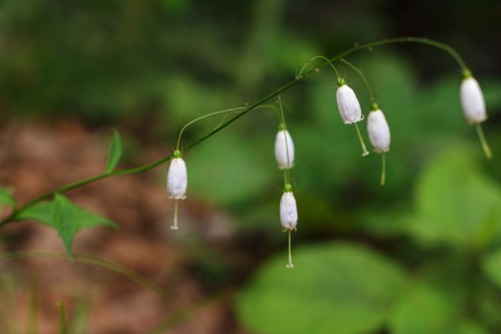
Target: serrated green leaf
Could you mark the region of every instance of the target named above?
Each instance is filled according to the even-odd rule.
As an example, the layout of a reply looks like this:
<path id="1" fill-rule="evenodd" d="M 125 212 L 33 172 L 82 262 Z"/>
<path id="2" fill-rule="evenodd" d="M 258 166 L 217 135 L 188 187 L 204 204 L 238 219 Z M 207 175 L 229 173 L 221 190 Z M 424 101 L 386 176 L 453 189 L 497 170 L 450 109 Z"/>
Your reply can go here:
<path id="1" fill-rule="evenodd" d="M 285 254 L 268 262 L 239 297 L 237 303 L 237 311 L 240 318 L 252 332 L 267 334 L 298 333 L 332 334 L 356 334 L 373 332 L 382 327 L 396 298 L 399 294 L 404 283 L 404 276 L 400 268 L 389 260 L 363 247 L 352 244 L 331 244 L 294 250 L 294 269 L 286 269 L 287 258 Z"/>
<path id="2" fill-rule="evenodd" d="M 112 227 L 116 226 L 114 223 L 98 215 L 92 213 L 80 207 L 75 206 L 71 201 L 62 195 L 57 194 L 54 201 L 52 217 L 53 223 L 64 243 L 69 256 L 72 258 L 71 247 L 74 237 L 80 228 L 91 227 L 102 225 Z"/>
<path id="3" fill-rule="evenodd" d="M 5 189 L 0 187 L 0 209 L 2 205 L 6 205 L 12 208 L 14 208 L 16 204 L 14 199 L 9 191 Z"/>
<path id="4" fill-rule="evenodd" d="M 122 144 L 120 136 L 118 131 L 114 129 L 113 130 L 113 137 L 109 150 L 106 172 L 111 172 L 115 169 L 119 162 L 122 155 Z"/>
<path id="5" fill-rule="evenodd" d="M 39 221 L 44 224 L 57 230 L 58 234 L 62 239 L 69 256 L 72 257 L 71 246 L 76 233 L 82 228 L 87 228 L 100 226 L 104 226 L 116 228 L 117 226 L 115 223 L 99 215 L 92 213 L 81 207 L 74 205 L 69 199 L 62 195 L 56 194 L 54 201 L 48 202 L 40 202 L 22 211 L 16 216 L 16 220 L 20 220 L 33 219 Z"/>
<path id="6" fill-rule="evenodd" d="M 61 195 L 57 194 L 54 201 L 52 213 L 52 220 L 54 227 L 58 232 L 58 234 L 61 238 L 66 248 L 68 254 L 70 258 L 72 258 L 71 247 L 74 237 L 78 231 L 79 227 L 77 222 L 76 213 L 73 204 L 65 197 Z"/>
<path id="7" fill-rule="evenodd" d="M 96 214 L 92 213 L 85 209 L 77 206 L 73 206 L 74 213 L 78 222 L 80 228 L 88 228 L 101 226 L 105 226 L 113 228 L 118 228 L 117 224 L 110 220 L 106 218 Z"/>
<path id="8" fill-rule="evenodd" d="M 40 202 L 23 210 L 16 215 L 15 219 L 19 221 L 31 219 L 36 220 L 50 227 L 55 227 L 53 223 L 52 215 L 53 209 L 53 202 Z"/>

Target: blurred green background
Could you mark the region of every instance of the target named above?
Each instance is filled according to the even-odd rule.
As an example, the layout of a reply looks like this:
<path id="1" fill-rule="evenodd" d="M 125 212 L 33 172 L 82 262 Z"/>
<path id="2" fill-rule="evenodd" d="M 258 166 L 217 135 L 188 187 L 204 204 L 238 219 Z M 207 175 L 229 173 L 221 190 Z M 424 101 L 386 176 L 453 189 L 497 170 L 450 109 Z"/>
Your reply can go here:
<path id="1" fill-rule="evenodd" d="M 296 145 L 296 166 L 292 171 L 300 218 L 294 241 L 295 270 L 285 270 L 286 236 L 279 231 L 278 208 L 282 178 L 273 158 L 273 142 L 279 119 L 272 110 L 256 110 L 195 149 L 186 158 L 190 175 L 189 195 L 214 203 L 232 214 L 238 233 L 265 246 L 259 253 L 266 255 L 243 283 L 236 310 L 243 326 L 253 333 L 441 333 L 501 333 L 501 131 L 501 50 L 500 37 L 501 2 L 492 1 L 310 1 L 260 0 L 256 1 L 132 0 L 4 0 L 0 2 L 0 123 L 21 119 L 34 120 L 76 119 L 91 128 L 116 127 L 131 144 L 162 146 L 173 151 L 178 130 L 190 120 L 210 112 L 251 103 L 294 78 L 295 73 L 314 55 L 334 56 L 358 43 L 405 35 L 428 37 L 452 45 L 464 58 L 483 88 L 490 117 L 484 128 L 495 157 L 491 162 L 484 158 L 474 129 L 466 124 L 459 105 L 460 70 L 451 57 L 439 50 L 422 45 L 391 45 L 357 53 L 348 59 L 364 71 L 391 126 L 392 148 L 387 158 L 387 186 L 379 187 L 380 158 L 376 153 L 363 158 L 353 129 L 341 123 L 335 100 L 336 79 L 328 68 L 282 95 L 289 129 Z M 348 68 L 338 65 L 358 95 L 367 114 L 369 102 L 359 78 Z M 197 123 L 182 138 L 186 144 L 210 131 L 221 119 Z"/>

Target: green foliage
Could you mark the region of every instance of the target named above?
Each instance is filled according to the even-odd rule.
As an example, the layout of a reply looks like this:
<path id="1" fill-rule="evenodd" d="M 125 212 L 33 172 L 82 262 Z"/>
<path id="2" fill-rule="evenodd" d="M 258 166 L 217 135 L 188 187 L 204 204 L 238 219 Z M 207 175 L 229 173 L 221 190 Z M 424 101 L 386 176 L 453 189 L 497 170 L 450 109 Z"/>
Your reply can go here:
<path id="1" fill-rule="evenodd" d="M 187 158 L 187 162 L 190 173 L 190 189 L 199 196 L 204 196 L 218 203 L 228 205 L 241 203 L 250 197 L 258 196 L 272 181 L 275 175 L 279 181 L 281 176 L 273 163 L 270 168 L 266 168 L 266 160 L 273 161 L 273 148 L 271 147 L 268 154 L 255 150 L 257 141 L 249 141 L 235 135 L 232 130 L 224 131 L 223 138 L 213 140 L 198 148 L 196 154 L 190 154 Z"/>
<path id="2" fill-rule="evenodd" d="M 119 132 L 117 130 L 113 129 L 113 139 L 110 145 L 108 156 L 108 159 L 106 168 L 106 172 L 110 173 L 111 172 L 115 169 L 119 162 L 122 155 L 122 143 L 121 141 Z"/>
<path id="3" fill-rule="evenodd" d="M 403 273 L 397 265 L 377 253 L 356 244 L 328 244 L 294 249 L 294 261 L 296 268 L 292 270 L 285 270 L 286 256 L 281 256 L 271 260 L 260 270 L 255 278 L 240 297 L 238 303 L 238 309 L 241 319 L 254 331 L 265 334 L 282 333 L 329 333 L 346 334 L 367 333 L 382 327 L 403 287 Z"/>
<path id="4" fill-rule="evenodd" d="M 501 325 L 498 315 L 501 292 L 501 193 L 499 185 L 484 175 L 478 163 L 479 157 L 483 158 L 480 149 L 472 152 L 468 146 L 460 143 L 457 147 L 435 157 L 423 171 L 415 188 L 414 210 L 411 214 L 400 212 L 400 219 L 393 214 L 372 212 L 380 218 L 371 221 L 391 219 L 401 225 L 398 233 L 407 235 L 403 251 L 393 255 L 407 260 L 406 268 L 358 244 L 335 243 L 321 246 L 295 248 L 294 252 L 294 270 L 285 270 L 286 255 L 267 261 L 251 281 L 238 300 L 238 314 L 249 329 L 265 334 L 287 333 L 372 333 L 383 328 L 394 334 L 482 334 L 500 331 Z M 389 237 L 378 232 L 377 238 Z"/>
<path id="5" fill-rule="evenodd" d="M 462 305 L 439 289 L 433 287 L 428 285 L 425 283 L 415 283 L 405 294 L 396 308 L 390 323 L 391 333 L 394 334 L 454 334 L 459 333 L 470 334 L 480 334 L 487 333 L 479 324 L 467 319 L 462 319 L 460 315 Z"/>
<path id="6" fill-rule="evenodd" d="M 425 242 L 434 243 L 443 243 L 463 249 L 483 249 L 498 241 L 501 231 L 501 193 L 498 187 L 490 180 L 481 174 L 476 166 L 474 156 L 469 151 L 462 149 L 456 149 L 445 155 L 436 161 L 424 172 L 417 188 L 416 199 L 416 207 L 417 213 L 412 220 L 410 227 L 414 236 Z"/>
<path id="7" fill-rule="evenodd" d="M 58 194 L 55 198 L 52 209 L 52 221 L 53 227 L 57 230 L 59 235 L 62 239 L 67 251 L 71 259 L 72 257 L 71 250 L 71 246 L 74 237 L 78 231 L 79 227 L 76 223 L 77 219 L 75 216 L 75 211 L 72 206 L 71 202 L 65 197 Z"/>
<path id="8" fill-rule="evenodd" d="M 366 210 L 368 206 L 386 211 L 396 205 L 404 205 L 410 201 L 412 187 L 417 176 L 427 161 L 445 147 L 449 149 L 465 143 L 456 141 L 459 136 L 467 137 L 478 146 L 475 129 L 466 124 L 459 102 L 459 77 L 452 73 L 422 85 L 410 63 L 388 50 L 377 49 L 373 52 L 360 54 L 350 60 L 364 71 L 388 120 L 392 136 L 391 150 L 387 156 L 387 183 L 383 189 L 378 184 L 381 156 L 373 153 L 362 160 L 361 151 L 353 127 L 344 125 L 340 118 L 335 99 L 336 85 L 332 71 L 328 68 L 323 69 L 319 75 L 308 80 L 308 94 L 310 101 L 304 106 L 295 103 L 291 108 L 293 113 L 287 115 L 289 127 L 297 148 L 297 162 L 292 174 L 299 180 L 301 189 L 311 197 L 330 204 L 331 210 L 324 210 L 321 218 L 314 210 L 303 212 L 302 217 L 308 220 L 333 221 L 335 217 L 347 215 L 354 216 L 352 208 L 360 206 L 360 210 Z M 359 97 L 365 115 L 368 110 L 369 102 L 363 84 L 352 70 L 339 67 Z M 493 115 L 501 106 L 494 93 L 499 86 L 499 81 L 488 81 L 483 83 L 489 110 Z M 492 132 L 487 134 L 495 150 L 496 142 Z M 283 99 L 290 105 L 290 95 L 283 95 Z M 360 128 L 366 140 L 364 121 Z M 350 230 L 360 225 L 346 224 Z M 339 220 L 340 225 L 345 221 Z"/>
<path id="9" fill-rule="evenodd" d="M 9 191 L 5 189 L 0 187 L 0 209 L 1 209 L 3 205 L 10 206 L 8 207 L 14 208 L 16 204 L 14 199 Z"/>
<path id="10" fill-rule="evenodd" d="M 50 227 L 55 227 L 52 222 L 53 202 L 40 202 L 36 204 L 25 209 L 17 214 L 16 219 L 20 221 L 29 219 L 33 219 L 38 221 Z"/>
<path id="11" fill-rule="evenodd" d="M 307 227 L 314 233 L 326 219 L 333 222 L 333 226 L 354 230 L 364 224 L 352 224 L 357 218 L 350 209 L 357 206 L 386 208 L 395 204 L 404 205 L 409 201 L 414 180 L 427 160 L 443 148 L 457 145 L 457 136 L 466 135 L 476 142 L 475 131 L 465 123 L 459 102 L 459 78 L 451 73 L 423 86 L 410 64 L 394 53 L 379 49 L 368 54 L 362 54 L 353 60 L 366 74 L 390 123 L 393 141 L 391 151 L 387 156 L 387 184 L 383 189 L 378 185 L 380 162 L 380 156 L 374 153 L 361 160 L 361 151 L 353 127 L 344 125 L 340 119 L 335 100 L 336 84 L 331 68 L 323 68 L 320 74 L 308 78 L 305 93 L 309 100 L 305 100 L 300 86 L 298 94 L 283 93 L 288 127 L 296 145 L 298 160 L 291 174 L 293 183 L 299 185 L 306 197 L 297 204 L 309 202 L 300 210 L 302 219 L 316 223 Z M 272 143 L 276 119 L 273 113 L 259 110 L 253 113 L 253 117 L 245 117 L 216 138 L 198 148 L 196 154 L 189 155 L 190 183 L 191 192 L 228 206 L 244 221 L 253 221 L 248 225 L 260 230 L 271 219 L 276 218 L 276 209 L 270 207 L 274 187 L 280 188 L 280 179 L 273 166 Z M 170 81 L 168 89 L 174 96 L 165 99 L 173 102 L 168 117 L 178 121 L 199 115 L 201 109 L 211 106 L 216 110 L 221 98 L 212 87 L 197 86 L 195 81 L 179 80 Z M 366 92 L 359 79 L 352 70 L 341 67 L 342 72 L 359 95 L 365 114 L 369 103 Z M 501 105 L 493 93 L 500 84 L 492 80 L 484 85 L 490 109 L 494 110 Z M 188 142 L 192 134 L 211 130 L 217 122 L 199 122 L 183 138 L 182 143 Z M 311 202 L 322 210 L 312 209 Z M 242 202 L 250 209 L 244 212 Z M 361 128 L 364 133 L 366 124 L 362 123 Z"/>
<path id="12" fill-rule="evenodd" d="M 499 289 L 501 289 L 501 247 L 498 247 L 496 250 L 490 253 L 483 257 L 483 260 L 481 264 L 483 272 L 486 274 Z"/>
<path id="13" fill-rule="evenodd" d="M 16 220 L 21 220 L 34 219 L 52 228 L 56 229 L 64 244 L 69 257 L 72 258 L 71 246 L 76 233 L 82 228 L 88 228 L 100 226 L 104 226 L 116 228 L 116 224 L 109 220 L 103 217 L 90 212 L 83 208 L 74 205 L 69 199 L 62 195 L 56 194 L 54 201 L 46 202 L 41 202 L 27 208 L 16 215 Z"/>
<path id="14" fill-rule="evenodd" d="M 341 123 L 335 103 L 335 83 L 331 71 L 322 71 L 322 78 L 312 78 L 310 90 L 283 94 L 292 111 L 289 124 L 300 158 L 292 173 L 293 181 L 301 183 L 297 198 L 305 230 L 317 235 L 333 226 L 343 225 L 343 230 L 381 239 L 388 245 L 402 247 L 399 240 L 389 240 L 388 229 L 367 227 L 370 222 L 388 226 L 393 222 L 392 237 L 403 234 L 412 241 L 403 255 L 396 251 L 391 255 L 400 259 L 413 255 L 414 268 L 404 268 L 368 249 L 355 244 L 329 245 L 295 250 L 295 271 L 284 270 L 285 258 L 269 261 L 244 293 L 238 306 L 242 317 L 250 327 L 264 333 L 326 332 L 347 333 L 373 332 L 386 326 L 392 333 L 413 334 L 477 334 L 501 330 L 497 312 L 501 306 L 496 297 L 501 284 L 501 215 L 499 186 L 482 174 L 471 152 L 457 149 L 428 166 L 416 188 L 414 213 L 404 216 L 396 203 L 405 202 L 416 173 L 444 146 L 451 147 L 451 139 L 468 130 L 472 138 L 475 132 L 466 126 L 458 103 L 458 75 L 451 75 L 423 84 L 409 65 L 394 54 L 380 52 L 378 48 L 353 61 L 366 72 L 389 122 L 394 140 L 388 160 L 388 183 L 384 190 L 378 187 L 379 157 L 374 154 L 363 160 L 353 129 Z M 282 0 L 216 5 L 183 0 L 130 1 L 115 0 L 99 1 L 26 0 L 0 2 L 0 29 L 2 52 L 0 67 L 0 104 L 13 113 L 33 110 L 65 114 L 69 110 L 99 121 L 147 109 L 155 123 L 147 115 L 148 133 L 175 133 L 182 124 L 213 110 L 254 100 L 256 95 L 300 67 L 304 61 L 333 47 L 340 48 L 342 40 L 363 41 L 368 35 L 387 36 L 385 19 L 374 14 L 353 15 L 349 9 L 324 4 L 326 13 L 344 9 L 342 17 L 322 29 L 323 19 L 314 18 L 294 30 L 286 31 L 282 14 L 298 15 Z M 273 187 L 280 188 L 280 174 L 272 163 L 272 131 L 262 136 L 270 122 L 260 114 L 238 127 L 239 134 L 229 130 L 189 155 L 191 193 L 240 210 L 244 205 L 250 218 L 241 216 L 241 220 L 260 220 L 253 227 L 272 226 L 275 236 L 279 225 L 269 224 L 270 217 L 277 217 L 277 206 L 270 199 Z M 73 239 L 82 227 L 115 226 L 112 222 L 75 205 L 62 195 L 56 195 L 54 201 L 38 203 L 13 214 L 16 220 L 35 219 L 57 230 L 70 256 Z M 123 153 L 119 134 L 115 130 L 106 165 L 106 173 L 114 172 Z M 500 81 L 482 81 L 488 106 L 494 110 L 501 105 Z M 359 80 L 348 69 L 342 72 L 360 97 L 366 113 L 368 102 Z M 183 137 L 182 145 L 201 132 L 212 129 L 212 124 L 200 122 Z M 16 206 L 13 196 L 0 187 L 0 205 Z M 434 51 L 429 51 L 431 62 L 442 66 Z M 308 36 L 307 23 L 312 23 L 316 30 Z M 371 7 L 370 1 L 363 1 L 356 6 Z"/>
<path id="15" fill-rule="evenodd" d="M 164 131 L 167 125 L 174 133 L 178 132 L 181 126 L 204 114 L 226 107 L 227 100 L 225 101 L 226 95 L 221 92 L 221 88 L 213 85 L 201 84 L 188 75 L 181 73 L 170 73 L 169 77 L 158 83 L 157 93 L 160 97 L 162 103 L 168 112 L 161 115 L 163 121 L 155 126 L 160 127 L 159 131 Z M 210 127 L 204 127 L 204 122 L 194 124 L 194 129 L 210 130 Z"/>

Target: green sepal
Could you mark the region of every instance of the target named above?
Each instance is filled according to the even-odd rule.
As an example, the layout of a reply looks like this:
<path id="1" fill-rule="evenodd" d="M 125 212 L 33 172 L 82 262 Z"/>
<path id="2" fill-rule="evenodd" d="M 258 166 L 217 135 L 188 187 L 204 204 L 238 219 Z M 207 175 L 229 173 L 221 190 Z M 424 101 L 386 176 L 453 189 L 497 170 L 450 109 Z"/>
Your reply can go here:
<path id="1" fill-rule="evenodd" d="M 468 69 L 464 69 L 462 73 L 463 79 L 465 79 L 469 78 L 473 76 L 470 70 Z"/>

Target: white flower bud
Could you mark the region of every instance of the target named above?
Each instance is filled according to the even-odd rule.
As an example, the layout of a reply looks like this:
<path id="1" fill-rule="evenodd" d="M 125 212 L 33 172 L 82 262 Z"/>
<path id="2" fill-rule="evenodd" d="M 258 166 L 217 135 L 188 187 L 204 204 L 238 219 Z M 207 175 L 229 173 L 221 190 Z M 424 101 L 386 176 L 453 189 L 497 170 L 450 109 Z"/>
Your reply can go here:
<path id="1" fill-rule="evenodd" d="M 367 123 L 367 128 L 370 141 L 376 152 L 382 153 L 389 151 L 391 138 L 389 126 L 383 113 L 380 109 L 369 112 Z"/>
<path id="2" fill-rule="evenodd" d="M 285 230 L 295 230 L 297 225 L 298 217 L 296 201 L 292 192 L 290 191 L 285 191 L 281 197 L 280 206 L 280 218 L 281 224 Z"/>
<path id="3" fill-rule="evenodd" d="M 355 93 L 348 85 L 344 84 L 338 87 L 336 95 L 337 99 L 338 108 L 341 116 L 345 124 L 349 124 L 356 123 L 362 120 L 363 118 L 360 105 Z"/>
<path id="4" fill-rule="evenodd" d="M 167 177 L 167 190 L 170 198 L 179 199 L 185 199 L 185 196 L 187 188 L 187 170 L 186 165 L 184 161 L 181 157 L 175 157 L 171 161 Z"/>
<path id="5" fill-rule="evenodd" d="M 290 135 L 287 130 L 283 129 L 284 130 L 279 130 L 276 136 L 275 145 L 275 155 L 278 165 L 278 169 L 289 169 L 293 167 L 294 161 L 294 144 Z"/>
<path id="6" fill-rule="evenodd" d="M 462 108 L 468 123 L 473 124 L 480 123 L 486 120 L 487 116 L 485 104 L 483 95 L 480 87 L 476 79 L 471 76 L 463 79 L 460 88 L 460 97 Z"/>

